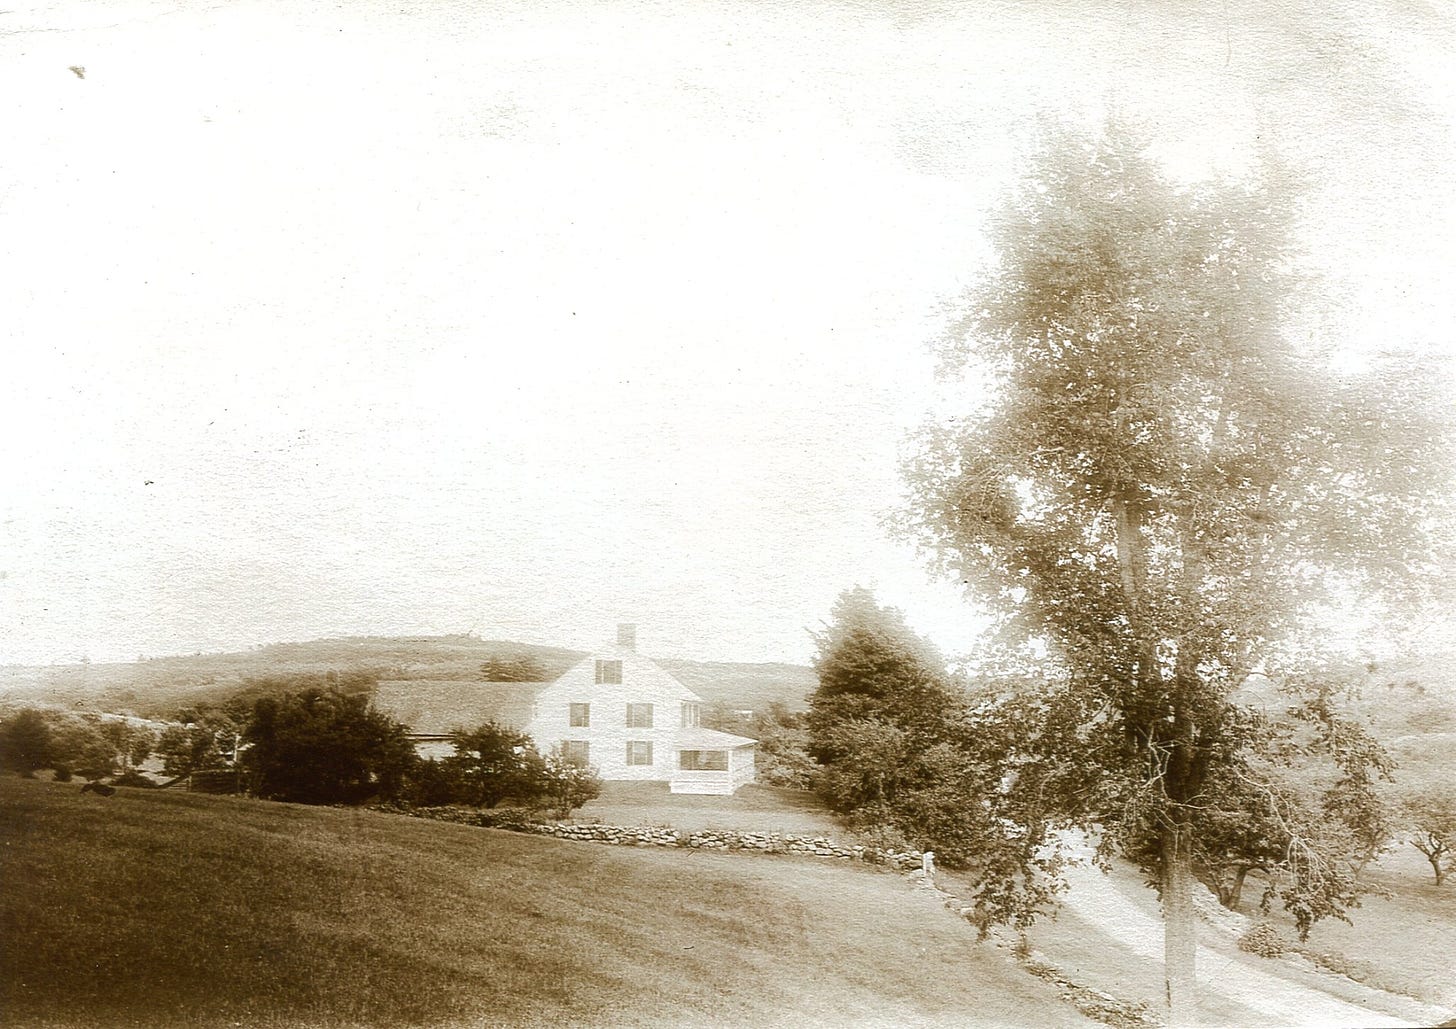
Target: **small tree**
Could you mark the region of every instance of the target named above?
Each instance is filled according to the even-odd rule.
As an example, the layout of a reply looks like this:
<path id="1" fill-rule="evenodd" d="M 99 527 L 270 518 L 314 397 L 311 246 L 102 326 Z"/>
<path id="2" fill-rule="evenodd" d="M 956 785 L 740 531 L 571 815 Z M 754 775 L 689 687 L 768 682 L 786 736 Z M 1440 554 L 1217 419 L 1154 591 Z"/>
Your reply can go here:
<path id="1" fill-rule="evenodd" d="M 115 763 L 123 774 L 129 773 L 149 757 L 157 741 L 157 735 L 147 726 L 134 724 L 123 718 L 106 718 L 100 722 L 101 734 L 111 746 L 115 759 Z"/>
<path id="2" fill-rule="evenodd" d="M 178 711 L 175 723 L 167 726 L 161 733 L 156 746 L 156 753 L 162 758 L 164 773 L 174 776 L 186 775 L 193 772 L 227 767 L 236 759 L 247 717 L 227 708 L 205 706 Z"/>
<path id="3" fill-rule="evenodd" d="M 456 752 L 441 763 L 452 782 L 456 800 L 461 803 L 490 808 L 509 797 L 524 801 L 539 794 L 542 760 L 528 734 L 491 721 L 470 730 L 456 732 L 450 740 Z"/>
<path id="4" fill-rule="evenodd" d="M 449 805 L 456 801 L 455 781 L 441 761 L 432 759 L 421 759 L 412 764 L 406 774 L 400 798 L 412 805 L 427 807 Z"/>
<path id="5" fill-rule="evenodd" d="M 1451 861 L 1451 855 L 1456 852 L 1456 798 L 1449 790 L 1429 788 L 1408 797 L 1404 804 L 1405 819 L 1410 828 L 1410 843 L 1425 856 L 1433 871 L 1436 886 L 1442 885 Z"/>
<path id="6" fill-rule="evenodd" d="M 553 747 L 544 760 L 539 776 L 542 792 L 555 818 L 562 819 L 569 817 L 571 812 L 601 795 L 602 781 L 595 768 L 584 763 L 568 759 L 562 755 L 558 747 Z"/>
<path id="7" fill-rule="evenodd" d="M 98 715 L 57 715 L 52 723 L 53 760 L 87 779 L 98 779 L 114 774 L 117 770 L 118 753 L 115 742 L 104 731 L 104 724 Z"/>

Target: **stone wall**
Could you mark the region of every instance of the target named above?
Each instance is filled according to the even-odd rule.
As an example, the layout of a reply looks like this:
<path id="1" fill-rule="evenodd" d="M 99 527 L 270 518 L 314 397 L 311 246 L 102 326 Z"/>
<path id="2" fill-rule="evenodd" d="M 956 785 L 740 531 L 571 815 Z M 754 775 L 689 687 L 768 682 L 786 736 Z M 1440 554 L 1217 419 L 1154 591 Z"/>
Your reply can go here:
<path id="1" fill-rule="evenodd" d="M 847 846 L 822 837 L 726 830 L 706 830 L 687 834 L 668 827 L 646 826 L 617 826 L 594 823 L 537 822 L 532 813 L 514 809 L 477 809 L 458 807 L 413 808 L 387 807 L 389 811 L 442 821 L 529 833 L 563 839 L 623 846 L 653 846 L 795 855 L 861 861 L 898 870 L 921 868 L 923 856 L 919 851 L 897 852 L 855 845 Z"/>

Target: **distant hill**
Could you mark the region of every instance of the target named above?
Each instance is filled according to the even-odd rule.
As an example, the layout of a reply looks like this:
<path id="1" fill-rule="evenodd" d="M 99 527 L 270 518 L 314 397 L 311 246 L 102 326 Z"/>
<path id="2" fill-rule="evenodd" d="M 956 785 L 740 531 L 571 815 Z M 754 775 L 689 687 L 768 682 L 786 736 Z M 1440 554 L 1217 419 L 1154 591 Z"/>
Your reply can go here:
<path id="1" fill-rule="evenodd" d="M 657 662 L 709 703 L 719 703 L 731 708 L 765 710 L 773 703 L 781 703 L 793 712 L 808 709 L 808 697 L 817 686 L 817 676 L 811 667 L 784 663 L 765 663 L 757 664 L 690 661 L 681 659 L 664 659 Z"/>
<path id="2" fill-rule="evenodd" d="M 278 680 L 293 676 L 314 676 L 354 683 L 362 678 L 479 681 L 481 665 L 490 660 L 527 658 L 539 666 L 543 679 L 553 679 L 587 653 L 566 648 L 460 635 L 404 637 L 350 637 L 263 646 L 241 652 L 157 658 L 127 663 L 0 667 L 0 705 L 42 704 L 73 709 L 132 713 L 145 717 L 169 717 L 181 707 L 226 700 L 255 680 Z M 775 700 L 799 711 L 816 683 L 811 668 L 786 664 L 748 664 L 667 660 L 661 663 L 709 702 L 736 708 L 762 709 Z"/>

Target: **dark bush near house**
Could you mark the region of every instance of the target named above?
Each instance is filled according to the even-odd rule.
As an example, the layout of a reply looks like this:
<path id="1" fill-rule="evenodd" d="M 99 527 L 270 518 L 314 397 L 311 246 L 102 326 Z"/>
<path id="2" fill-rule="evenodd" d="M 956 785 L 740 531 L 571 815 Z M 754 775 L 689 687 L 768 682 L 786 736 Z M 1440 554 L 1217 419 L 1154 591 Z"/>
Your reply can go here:
<path id="1" fill-rule="evenodd" d="M 313 804 L 355 804 L 372 798 L 391 799 L 398 796 L 408 770 L 418 759 L 403 727 L 373 708 L 367 695 L 310 689 L 288 695 L 261 697 L 255 702 L 243 736 L 242 760 L 252 792 L 263 798 Z"/>
<path id="2" fill-rule="evenodd" d="M 441 770 L 450 784 L 451 802 L 491 808 L 505 800 L 530 801 L 542 794 L 544 762 L 530 737 L 524 733 L 489 720 L 476 728 L 454 732 L 451 741 L 456 753 L 440 762 Z"/>
<path id="3" fill-rule="evenodd" d="M 573 811 L 601 795 L 602 780 L 593 767 L 575 762 L 564 757 L 558 749 L 553 748 L 539 771 L 539 783 L 542 797 L 547 803 L 556 819 L 568 818 Z"/>
<path id="4" fill-rule="evenodd" d="M 456 792 L 454 779 L 440 761 L 423 759 L 414 763 L 406 772 L 400 798 L 405 804 L 421 807 L 434 807 L 452 804 L 456 801 Z"/>

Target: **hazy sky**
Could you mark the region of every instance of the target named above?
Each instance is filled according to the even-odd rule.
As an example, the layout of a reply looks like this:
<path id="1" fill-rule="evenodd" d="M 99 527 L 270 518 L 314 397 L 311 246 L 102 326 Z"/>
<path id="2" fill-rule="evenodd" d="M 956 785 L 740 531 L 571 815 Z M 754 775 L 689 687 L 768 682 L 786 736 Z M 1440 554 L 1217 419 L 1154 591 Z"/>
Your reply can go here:
<path id="1" fill-rule="evenodd" d="M 1179 175 L 1239 174 L 1257 137 L 1310 174 L 1305 243 L 1336 299 L 1325 318 L 1354 348 L 1404 341 L 1444 353 L 1456 336 L 1456 10 L 1443 3 L 1023 3 L 620 3 L 226 0 L 219 3 L 8 4 L 0 20 L 0 330 L 7 346 L 0 386 L 0 661 L 115 660 L 331 635 L 464 632 L 590 646 L 631 618 L 648 653 L 704 658 L 802 660 L 838 592 L 870 584 L 952 652 L 964 648 L 979 624 L 952 585 L 931 583 L 914 553 L 879 525 L 899 496 L 896 461 L 905 433 L 931 410 L 975 402 L 936 391 L 927 347 L 986 258 L 980 220 L 1015 171 L 1038 114 L 1096 119 L 1109 104 L 1146 121 Z"/>

